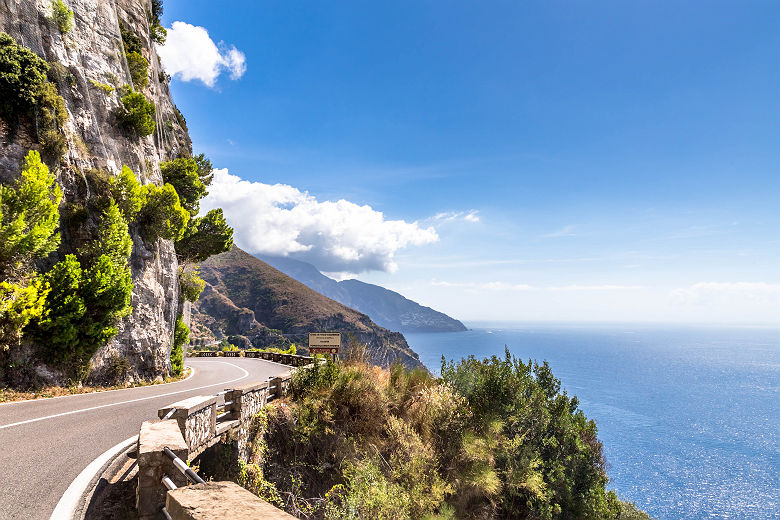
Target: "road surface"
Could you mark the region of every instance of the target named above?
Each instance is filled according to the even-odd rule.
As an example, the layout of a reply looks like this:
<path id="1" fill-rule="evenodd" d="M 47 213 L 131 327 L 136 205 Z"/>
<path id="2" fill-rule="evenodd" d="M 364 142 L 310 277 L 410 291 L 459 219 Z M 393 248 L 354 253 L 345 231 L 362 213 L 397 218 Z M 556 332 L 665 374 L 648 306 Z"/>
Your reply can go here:
<path id="1" fill-rule="evenodd" d="M 159 408 L 190 396 L 214 394 L 228 388 L 267 379 L 271 376 L 286 371 L 289 367 L 257 359 L 237 358 L 187 358 L 184 363 L 194 368 L 194 375 L 183 382 L 126 389 L 114 391 L 4 404 L 0 405 L 0 519 L 47 520 L 68 486 L 90 462 L 115 445 L 137 434 L 142 421 L 158 418 L 155 414 Z"/>

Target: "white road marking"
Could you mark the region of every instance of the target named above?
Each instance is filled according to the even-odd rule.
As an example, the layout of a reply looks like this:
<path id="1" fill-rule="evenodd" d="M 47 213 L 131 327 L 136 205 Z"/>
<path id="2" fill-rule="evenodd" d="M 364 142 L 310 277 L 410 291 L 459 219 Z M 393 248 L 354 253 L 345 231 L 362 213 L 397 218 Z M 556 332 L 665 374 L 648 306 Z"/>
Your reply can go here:
<path id="1" fill-rule="evenodd" d="M 135 390 L 139 388 L 156 387 L 167 385 L 179 384 L 187 381 L 193 377 L 195 373 L 195 368 L 187 365 L 190 370 L 190 374 L 183 380 L 166 383 L 160 383 L 152 385 L 98 391 L 52 397 L 42 397 L 38 398 L 0 403 L 0 406 L 3 406 L 35 402 L 48 402 L 55 399 L 74 398 L 88 396 L 96 394 L 103 394 L 112 392 L 127 391 Z"/>
<path id="2" fill-rule="evenodd" d="M 97 473 L 112 459 L 126 449 L 138 439 L 137 435 L 123 441 L 106 451 L 88 465 L 72 482 L 60 499 L 49 520 L 72 520 L 74 513 L 79 505 L 80 501 L 88 490 L 88 488 Z"/>
<path id="3" fill-rule="evenodd" d="M 178 394 L 231 383 L 249 377 L 249 372 L 242 368 L 232 363 L 226 362 L 219 362 L 230 365 L 242 371 L 244 375 L 238 378 L 223 382 L 216 383 L 199 387 L 140 398 L 133 399 L 120 402 L 112 403 L 64 412 L 43 417 L 36 418 L 0 426 L 0 430 L 59 417 L 110 407 L 158 398 L 166 396 Z"/>

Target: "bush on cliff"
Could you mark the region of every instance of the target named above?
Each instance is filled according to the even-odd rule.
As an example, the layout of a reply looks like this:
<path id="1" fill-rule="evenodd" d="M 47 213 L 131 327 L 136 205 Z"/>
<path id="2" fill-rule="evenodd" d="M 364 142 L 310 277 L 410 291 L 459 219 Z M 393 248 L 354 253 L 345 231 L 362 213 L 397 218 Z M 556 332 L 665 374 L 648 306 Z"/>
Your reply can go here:
<path id="1" fill-rule="evenodd" d="M 155 106 L 141 93 L 126 89 L 126 93 L 121 99 L 122 105 L 117 112 L 117 119 L 120 124 L 140 137 L 144 137 L 153 134 L 156 128 L 155 115 Z"/>
<path id="2" fill-rule="evenodd" d="M 30 323 L 29 332 L 42 346 L 47 362 L 59 363 L 71 380 L 80 381 L 88 374 L 90 357 L 117 333 L 116 321 L 132 312 L 131 297 L 133 285 L 128 260 L 132 245 L 127 225 L 113 201 L 102 217 L 96 238 L 90 246 L 78 252 L 78 256 L 69 254 L 42 277 L 51 289 L 46 298 L 41 318 Z"/>
<path id="3" fill-rule="evenodd" d="M 0 33 L 0 115 L 8 124 L 12 132 L 18 127 L 20 116 L 24 116 L 34 123 L 31 126 L 40 143 L 45 156 L 53 162 L 59 162 L 66 150 L 66 140 L 60 129 L 68 117 L 63 98 L 58 94 L 56 86 L 47 79 L 49 65 L 28 48 L 18 45 L 12 37 L 5 33 Z"/>
<path id="4" fill-rule="evenodd" d="M 253 454 L 238 476 L 245 486 L 302 518 L 349 519 L 441 519 L 448 518 L 619 519 L 624 507 L 613 492 L 606 491 L 605 464 L 595 426 L 578 408 L 577 400 L 564 392 L 546 364 L 518 361 L 507 353 L 505 357 L 444 363 L 439 380 L 422 370 L 408 371 L 398 365 L 387 371 L 358 362 L 331 363 L 298 372 L 292 382 L 288 399 L 269 405 L 266 419 L 254 433 Z"/>
<path id="5" fill-rule="evenodd" d="M 73 27 L 73 22 L 74 16 L 73 11 L 69 9 L 65 3 L 61 0 L 52 0 L 52 20 L 58 28 L 62 34 L 69 32 Z"/>

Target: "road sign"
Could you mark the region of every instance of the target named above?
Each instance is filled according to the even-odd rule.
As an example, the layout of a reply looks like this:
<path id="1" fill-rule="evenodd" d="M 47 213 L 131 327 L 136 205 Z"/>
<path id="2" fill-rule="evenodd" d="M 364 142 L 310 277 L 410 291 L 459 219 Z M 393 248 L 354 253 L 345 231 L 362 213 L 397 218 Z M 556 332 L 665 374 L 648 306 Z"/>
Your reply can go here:
<path id="1" fill-rule="evenodd" d="M 310 353 L 315 354 L 337 354 L 341 344 L 341 333 L 309 333 L 308 338 L 308 344 Z"/>
<path id="2" fill-rule="evenodd" d="M 309 347 L 309 352 L 312 354 L 337 354 L 340 349 L 333 347 Z"/>

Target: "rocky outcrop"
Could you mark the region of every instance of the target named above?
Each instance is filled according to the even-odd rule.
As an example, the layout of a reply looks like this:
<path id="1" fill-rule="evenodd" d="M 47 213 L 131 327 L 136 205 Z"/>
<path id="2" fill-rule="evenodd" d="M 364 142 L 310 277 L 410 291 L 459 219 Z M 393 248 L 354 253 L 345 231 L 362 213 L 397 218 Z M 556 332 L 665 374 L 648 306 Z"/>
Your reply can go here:
<path id="1" fill-rule="evenodd" d="M 3 0 L 0 4 L 0 28 L 50 63 L 59 73 L 57 87 L 65 102 L 69 118 L 63 129 L 68 143 L 68 152 L 56 170 L 65 194 L 65 202 L 92 196 L 85 172 L 99 168 L 115 176 L 124 164 L 129 166 L 143 183 L 162 184 L 159 162 L 178 156 L 181 151 L 192 152 L 183 118 L 171 101 L 167 80 L 150 39 L 149 26 L 146 12 L 150 7 L 148 0 L 68 0 L 67 4 L 74 11 L 74 27 L 65 35 L 49 20 L 52 4 L 51 0 Z M 110 360 L 120 356 L 130 361 L 129 378 L 152 378 L 167 374 L 169 367 L 169 355 L 178 301 L 177 262 L 172 242 L 160 240 L 148 248 L 135 232 L 131 263 L 134 287 L 132 298 L 133 312 L 119 324 L 119 334 L 96 353 L 92 361 L 94 379 L 104 378 Z M 149 63 L 149 83 L 142 91 L 156 106 L 156 132 L 151 136 L 140 138 L 130 136 L 116 124 L 115 113 L 121 102 L 118 88 L 132 82 L 123 50 L 119 26 L 120 19 L 143 41 L 143 54 Z M 6 126 L 0 124 L 0 180 L 7 181 L 19 175 L 19 163 L 29 150 L 38 146 L 23 129 L 11 135 Z M 110 85 L 118 89 L 110 94 L 96 87 L 95 83 Z"/>
<path id="2" fill-rule="evenodd" d="M 285 348 L 292 343 L 305 349 L 309 332 L 341 331 L 344 344 L 365 345 L 367 361 L 386 367 L 397 361 L 411 368 L 423 367 L 417 355 L 408 345 L 403 335 L 378 326 L 367 316 L 320 294 L 235 246 L 232 251 L 210 258 L 200 266 L 202 278 L 206 281 L 206 288 L 192 309 L 193 331 L 202 326 L 210 330 L 213 335 L 220 338 L 225 336 L 238 346 L 240 338 L 258 348 L 273 347 Z"/>

